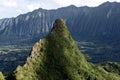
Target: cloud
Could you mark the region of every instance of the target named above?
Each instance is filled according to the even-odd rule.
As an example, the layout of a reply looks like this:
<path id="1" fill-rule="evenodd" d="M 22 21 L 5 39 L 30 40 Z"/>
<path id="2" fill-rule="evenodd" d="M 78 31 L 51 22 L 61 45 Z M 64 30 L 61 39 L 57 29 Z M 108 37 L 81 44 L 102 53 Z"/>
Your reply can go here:
<path id="1" fill-rule="evenodd" d="M 22 11 L 23 10 L 20 9 L 16 10 L 18 13 L 22 13 Z"/>
<path id="2" fill-rule="evenodd" d="M 82 6 L 97 6 L 103 3 L 104 2 L 108 1 L 113 2 L 115 1 L 120 2 L 120 0 L 63 0 L 65 1 L 61 0 L 56 0 L 56 4 L 57 3 L 61 6 L 67 6 L 73 4 L 79 7 Z"/>
<path id="3" fill-rule="evenodd" d="M 70 5 L 73 4 L 77 5 L 77 4 L 81 3 L 82 0 L 63 0 L 65 1 L 60 0 L 56 0 L 56 4 L 57 3 L 62 6 Z"/>
<path id="4" fill-rule="evenodd" d="M 14 1 L 4 1 L 0 3 L 0 6 L 5 7 L 16 7 L 17 5 L 18 4 Z"/>
<path id="5" fill-rule="evenodd" d="M 37 8 L 34 7 L 37 7 L 32 4 L 28 4 L 27 7 L 28 10 L 31 11 Z"/>

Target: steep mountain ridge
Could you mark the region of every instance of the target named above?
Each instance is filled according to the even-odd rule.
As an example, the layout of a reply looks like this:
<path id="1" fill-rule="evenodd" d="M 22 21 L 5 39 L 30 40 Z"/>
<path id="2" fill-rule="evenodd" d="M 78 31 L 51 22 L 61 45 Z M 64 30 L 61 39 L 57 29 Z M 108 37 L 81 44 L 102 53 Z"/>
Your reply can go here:
<path id="1" fill-rule="evenodd" d="M 109 73 L 104 70 L 104 69 L 100 67 L 87 62 L 85 59 L 84 55 L 80 52 L 65 25 L 65 22 L 61 19 L 57 19 L 54 24 L 52 30 L 46 37 L 42 39 L 34 45 L 32 51 L 30 55 L 27 59 L 26 64 L 25 62 L 24 66 L 18 66 L 16 70 L 10 75 L 5 79 L 9 80 L 120 80 L 120 79 L 119 75 L 113 73 Z"/>
<path id="2" fill-rule="evenodd" d="M 120 38 L 119 36 L 120 32 L 120 26 L 119 28 L 120 22 L 120 15 L 119 17 L 120 9 L 120 3 L 115 2 L 111 3 L 112 2 L 107 2 L 97 7 L 86 7 L 88 6 L 81 7 L 77 7 L 72 5 L 67 7 L 60 8 L 53 10 L 46 10 L 41 8 L 36 10 L 35 11 L 20 15 L 19 16 L 15 18 L 5 19 L 1 19 L 0 22 L 0 38 L 1 36 L 0 42 L 4 43 L 7 42 L 13 43 L 16 42 L 26 42 L 29 40 L 30 42 L 34 42 L 43 37 L 52 29 L 52 24 L 55 19 L 60 17 L 64 19 L 65 19 L 66 23 L 69 27 L 68 28 L 74 39 L 78 41 L 82 40 L 93 41 L 101 41 L 105 43 L 109 43 L 110 45 L 111 41 L 114 45 L 117 41 L 118 43 Z M 73 26 L 74 24 L 74 28 Z M 32 40 L 33 39 L 35 40 Z"/>

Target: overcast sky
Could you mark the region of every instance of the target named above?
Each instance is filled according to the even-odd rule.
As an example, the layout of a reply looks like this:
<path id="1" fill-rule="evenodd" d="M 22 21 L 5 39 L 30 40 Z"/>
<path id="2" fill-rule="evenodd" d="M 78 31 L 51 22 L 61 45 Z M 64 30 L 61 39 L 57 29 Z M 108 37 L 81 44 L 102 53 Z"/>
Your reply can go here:
<path id="1" fill-rule="evenodd" d="M 113 2 L 115 1 L 120 2 L 120 0 L 0 0 L 0 19 L 3 18 L 16 17 L 17 15 L 32 11 L 35 9 L 41 8 L 48 9 L 56 9 L 60 7 L 71 5 L 73 4 L 74 5 L 78 6 L 78 7 L 87 5 L 88 6 L 97 6 L 104 2 L 108 1 Z"/>

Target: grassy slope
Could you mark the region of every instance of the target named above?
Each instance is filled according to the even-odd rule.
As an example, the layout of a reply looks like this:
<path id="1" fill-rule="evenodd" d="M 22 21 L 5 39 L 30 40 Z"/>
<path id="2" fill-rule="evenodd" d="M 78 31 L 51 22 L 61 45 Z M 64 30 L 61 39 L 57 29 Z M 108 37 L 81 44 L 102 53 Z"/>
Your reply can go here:
<path id="1" fill-rule="evenodd" d="M 100 66 L 102 66 L 107 72 L 116 73 L 119 75 L 120 75 L 120 63 L 112 62 L 108 62 L 104 63 L 101 63 Z"/>
<path id="2" fill-rule="evenodd" d="M 0 71 L 0 80 L 4 80 L 4 77 L 2 73 Z"/>
<path id="3" fill-rule="evenodd" d="M 28 57 L 26 62 L 24 66 L 18 66 L 16 70 L 6 79 L 10 80 L 120 80 L 120 79 L 119 75 L 113 73 L 109 73 L 102 68 L 87 62 L 84 56 L 79 50 L 71 37 L 71 36 L 65 25 L 64 21 L 60 19 L 57 19 L 54 24 L 54 26 L 52 32 L 47 36 L 43 39 L 42 39 L 33 46 L 33 49 L 30 56 Z"/>

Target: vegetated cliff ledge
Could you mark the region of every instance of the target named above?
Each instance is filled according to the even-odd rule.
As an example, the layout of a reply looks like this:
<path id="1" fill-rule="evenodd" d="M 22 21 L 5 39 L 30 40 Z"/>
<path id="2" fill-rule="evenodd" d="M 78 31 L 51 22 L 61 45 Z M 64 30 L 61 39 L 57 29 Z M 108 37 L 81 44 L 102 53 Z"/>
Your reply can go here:
<path id="1" fill-rule="evenodd" d="M 6 80 L 120 80 L 120 76 L 118 74 L 114 73 L 110 73 L 104 70 L 102 67 L 98 66 L 95 65 L 86 61 L 84 55 L 80 52 L 70 34 L 67 28 L 63 19 L 56 19 L 52 30 L 47 36 L 36 43 L 35 44 L 32 49 L 32 51 L 30 55 L 23 66 L 18 66 L 7 78 L 6 76 Z"/>

